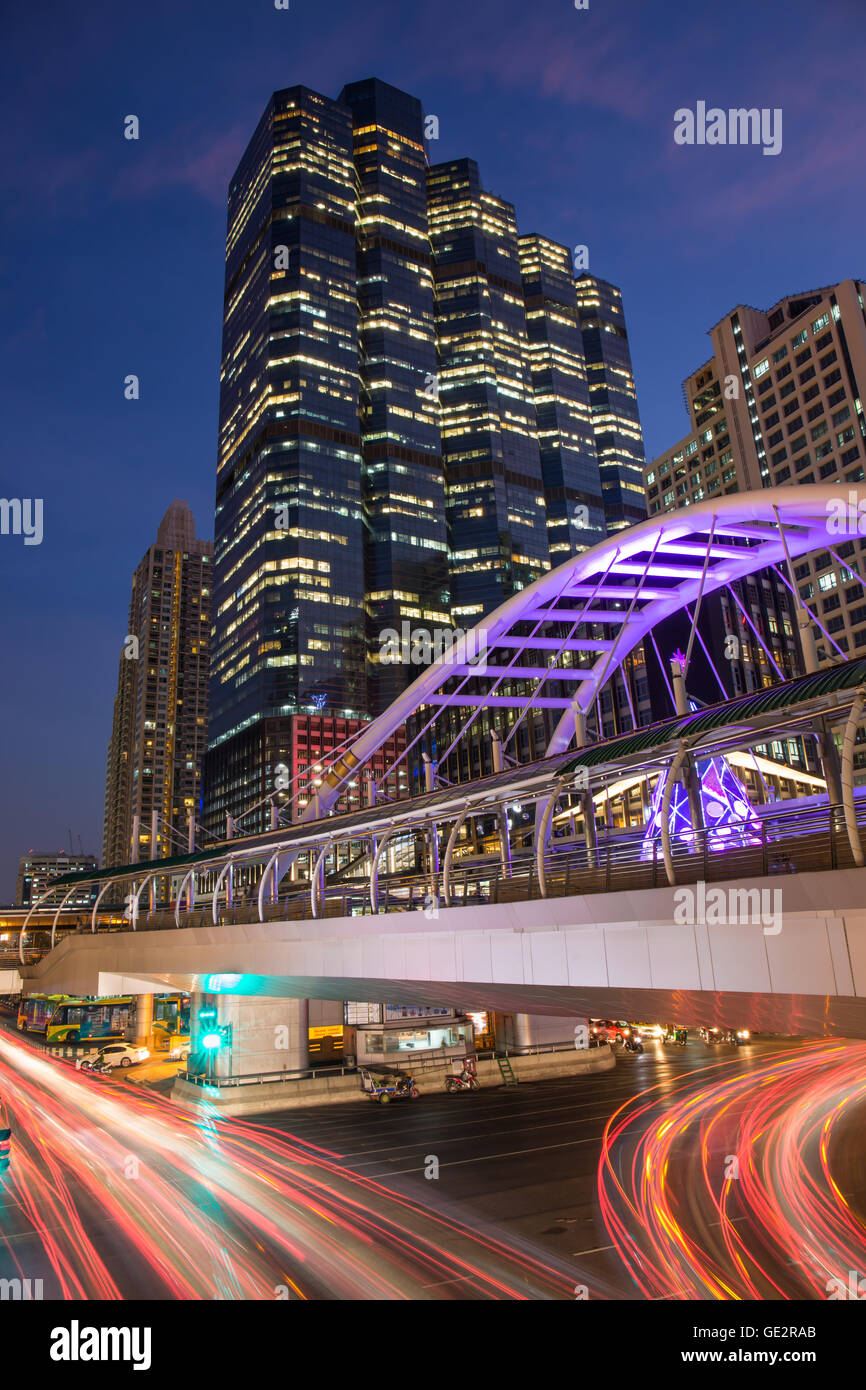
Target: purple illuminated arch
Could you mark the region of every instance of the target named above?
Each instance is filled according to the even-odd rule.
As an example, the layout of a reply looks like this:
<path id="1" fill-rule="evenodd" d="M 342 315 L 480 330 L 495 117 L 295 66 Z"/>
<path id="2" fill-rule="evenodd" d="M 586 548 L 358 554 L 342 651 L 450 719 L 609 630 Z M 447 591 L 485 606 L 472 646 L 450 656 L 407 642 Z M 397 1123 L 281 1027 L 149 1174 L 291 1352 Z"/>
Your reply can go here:
<path id="1" fill-rule="evenodd" d="M 787 560 L 861 536 L 858 498 L 866 493 L 837 485 L 792 486 L 723 496 L 656 517 L 612 535 L 580 555 L 574 556 L 507 600 L 426 669 L 379 717 L 372 721 L 334 763 L 301 819 L 310 820 L 326 814 L 337 800 L 343 785 L 410 716 L 423 709 L 431 723 L 443 707 L 460 708 L 468 720 L 485 709 L 510 708 L 518 715 L 538 708 L 561 711 L 548 751 L 552 756 L 568 749 L 581 719 L 626 657 L 663 619 L 696 603 L 699 598 L 765 568 L 777 566 L 782 580 L 788 584 Z M 530 685 L 531 695 L 502 691 L 510 677 Z M 601 623 L 617 631 L 614 637 L 602 640 L 588 629 Z M 549 694 L 550 679 L 569 685 L 568 693 Z M 823 632 L 818 617 L 806 608 L 812 622 Z"/>

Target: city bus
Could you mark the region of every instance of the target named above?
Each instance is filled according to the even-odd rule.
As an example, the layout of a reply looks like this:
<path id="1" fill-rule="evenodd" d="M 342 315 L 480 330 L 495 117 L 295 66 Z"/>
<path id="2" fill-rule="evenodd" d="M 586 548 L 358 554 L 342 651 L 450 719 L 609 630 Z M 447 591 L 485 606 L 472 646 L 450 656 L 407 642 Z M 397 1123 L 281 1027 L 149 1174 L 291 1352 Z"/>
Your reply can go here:
<path id="1" fill-rule="evenodd" d="M 154 1001 L 152 1026 L 154 1051 L 170 1051 L 188 1044 L 190 1040 L 190 995 L 165 995 L 155 997 Z"/>
<path id="2" fill-rule="evenodd" d="M 64 996 L 57 1002 L 47 1024 L 46 1037 L 48 1043 L 74 1043 L 85 1040 L 124 1038 L 134 1003 L 132 996 L 119 996 L 100 998 L 77 998 Z"/>
<path id="3" fill-rule="evenodd" d="M 49 1019 L 63 996 L 57 995 L 34 994 L 29 996 L 20 996 L 17 1020 L 17 1027 L 19 1031 L 27 1031 L 45 1034 Z"/>

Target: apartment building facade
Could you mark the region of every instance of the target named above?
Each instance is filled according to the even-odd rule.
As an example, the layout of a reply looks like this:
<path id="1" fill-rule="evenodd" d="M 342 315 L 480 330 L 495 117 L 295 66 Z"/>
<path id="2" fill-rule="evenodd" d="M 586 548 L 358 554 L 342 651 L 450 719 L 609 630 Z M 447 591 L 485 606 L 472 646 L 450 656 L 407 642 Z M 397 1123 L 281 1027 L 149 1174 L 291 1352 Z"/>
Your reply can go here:
<path id="1" fill-rule="evenodd" d="M 184 501 L 175 500 L 167 510 L 159 526 L 155 543 L 149 547 L 133 575 L 127 632 L 119 662 L 118 681 L 107 760 L 102 863 L 105 868 L 182 853 L 187 846 L 189 817 L 200 819 L 202 766 L 207 734 L 213 543 L 196 537 L 192 512 Z"/>

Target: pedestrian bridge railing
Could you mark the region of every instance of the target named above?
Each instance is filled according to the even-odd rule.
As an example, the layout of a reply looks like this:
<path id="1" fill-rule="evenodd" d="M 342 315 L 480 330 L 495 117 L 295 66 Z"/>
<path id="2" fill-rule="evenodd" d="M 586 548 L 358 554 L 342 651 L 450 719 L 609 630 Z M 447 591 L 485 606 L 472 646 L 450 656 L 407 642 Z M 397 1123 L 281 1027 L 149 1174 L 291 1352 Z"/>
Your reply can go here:
<path id="1" fill-rule="evenodd" d="M 425 866 L 415 871 L 379 876 L 376 895 L 377 914 L 416 913 L 433 921 L 444 906 L 455 908 L 695 884 L 770 876 L 791 874 L 857 867 L 842 806 L 821 806 L 789 811 L 780 806 L 732 826 L 701 830 L 672 841 L 669 876 L 659 840 L 647 840 L 641 830 L 610 832 L 592 848 L 571 836 L 553 837 L 541 858 L 529 849 L 514 853 L 510 862 L 489 853 L 453 859 L 446 901 L 442 872 Z M 264 902 L 260 917 L 257 895 L 228 904 L 218 903 L 217 923 L 223 925 L 375 915 L 369 878 L 360 874 L 325 880 L 314 904 L 309 879 L 295 882 L 275 900 Z M 174 907 L 166 906 L 137 918 L 136 931 L 177 930 Z M 179 915 L 180 929 L 214 926 L 211 897 Z M 27 959 L 37 960 L 50 946 L 50 932 L 38 930 L 28 935 Z M 98 931 L 130 931 L 130 925 L 109 917 L 106 925 L 98 924 Z M 866 799 L 856 805 L 857 829 L 866 824 Z M 73 934 L 90 934 L 90 926 L 78 926 Z"/>

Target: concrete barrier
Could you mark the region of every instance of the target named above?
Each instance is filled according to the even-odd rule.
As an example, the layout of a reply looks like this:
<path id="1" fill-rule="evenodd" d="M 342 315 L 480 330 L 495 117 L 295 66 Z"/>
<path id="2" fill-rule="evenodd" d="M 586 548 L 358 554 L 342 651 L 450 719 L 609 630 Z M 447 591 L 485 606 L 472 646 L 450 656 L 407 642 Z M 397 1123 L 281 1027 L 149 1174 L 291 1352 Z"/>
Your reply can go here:
<path id="1" fill-rule="evenodd" d="M 231 1086 L 198 1085 L 177 1077 L 170 1095 L 175 1103 L 195 1107 L 206 1103 L 225 1115 L 249 1115 L 274 1111 L 353 1102 L 371 1103 L 361 1089 L 360 1074 L 325 1076 L 269 1082 L 245 1082 L 240 1078 Z M 575 1049 L 509 1057 L 514 1074 L 519 1083 L 606 1071 L 615 1067 L 615 1055 L 607 1044 L 596 1049 L 579 1051 Z M 444 1094 L 444 1078 L 456 1071 L 454 1060 L 413 1071 L 420 1094 Z M 478 1064 L 478 1079 L 483 1088 L 502 1087 L 503 1081 L 496 1058 L 480 1058 Z"/>

